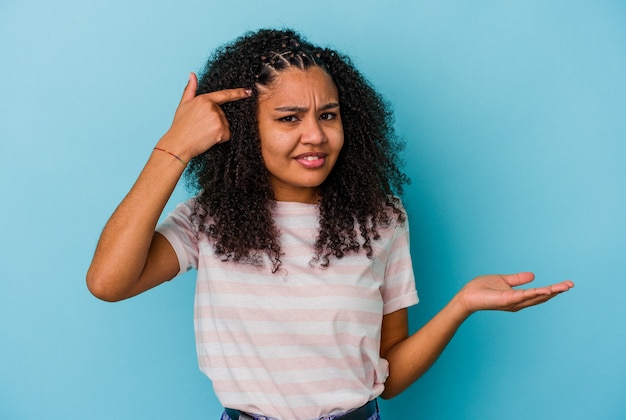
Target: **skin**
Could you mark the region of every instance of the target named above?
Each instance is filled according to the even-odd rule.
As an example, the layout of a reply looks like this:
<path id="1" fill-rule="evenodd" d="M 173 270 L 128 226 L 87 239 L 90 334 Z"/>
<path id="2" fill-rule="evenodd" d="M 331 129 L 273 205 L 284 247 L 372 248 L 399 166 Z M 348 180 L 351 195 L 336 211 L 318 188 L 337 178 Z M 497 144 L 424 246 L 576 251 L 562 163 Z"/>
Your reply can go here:
<path id="1" fill-rule="evenodd" d="M 158 150 L 154 150 L 131 190 L 116 209 L 103 230 L 87 275 L 87 287 L 96 297 L 108 301 L 118 301 L 134 296 L 173 278 L 179 270 L 176 254 L 168 241 L 161 235 L 155 232 L 156 225 L 163 210 L 185 168 L 183 164 L 168 154 Z M 192 73 L 174 117 L 172 125 L 156 146 L 177 155 L 186 162 L 218 143 L 230 140 L 230 128 L 220 105 L 249 97 L 251 93 L 245 89 L 229 89 L 195 96 L 197 85 L 196 75 Z"/>
<path id="2" fill-rule="evenodd" d="M 258 114 L 262 153 L 277 201 L 317 202 L 317 188 L 329 174 L 340 152 L 344 140 L 336 88 L 328 75 L 318 68 L 312 68 L 307 71 L 287 70 L 280 73 L 274 85 L 260 90 Z M 105 225 L 87 275 L 87 286 L 96 297 L 108 301 L 117 301 L 134 296 L 173 278 L 179 271 L 178 260 L 172 247 L 163 236 L 155 232 L 156 224 L 184 169 L 184 165 L 166 152 L 154 150 L 131 190 Z M 473 313 L 480 310 L 515 311 L 545 302 L 575 286 L 570 280 L 544 287 L 525 289 L 513 289 L 531 282 L 535 278 L 531 272 L 509 275 L 490 275 L 478 277 L 466 284 L 437 315 L 414 334 L 409 335 L 407 309 L 383 316 L 380 353 L 389 363 L 390 372 L 382 398 L 389 398 L 399 394 L 422 375 L 437 359 L 461 324 Z M 156 145 L 187 161 L 218 143 L 230 139 L 229 125 L 219 105 L 249 97 L 250 91 L 242 88 L 218 91 L 196 96 L 197 78 L 191 74 L 170 128 Z M 306 162 L 302 157 L 313 153 L 317 158 Z"/>
<path id="3" fill-rule="evenodd" d="M 276 200 L 316 203 L 318 199 L 317 188 L 329 175 L 338 157 L 344 141 L 343 126 L 341 120 L 337 88 L 328 74 L 316 66 L 304 71 L 293 69 L 283 71 L 271 87 L 261 89 L 257 114 L 262 155 Z"/>
<path id="4" fill-rule="evenodd" d="M 574 287 L 573 282 L 567 281 L 543 287 L 527 289 L 513 289 L 513 287 L 524 285 L 534 280 L 534 273 L 525 272 L 509 275 L 489 275 L 477 277 L 465 285 L 440 312 L 419 330 L 409 337 L 405 332 L 408 326 L 406 309 L 387 315 L 383 319 L 382 330 L 381 355 L 388 360 L 390 372 L 381 398 L 391 398 L 399 394 L 428 370 L 443 351 L 461 324 L 472 314 L 481 310 L 498 310 L 515 312 L 525 308 L 543 303 Z"/>

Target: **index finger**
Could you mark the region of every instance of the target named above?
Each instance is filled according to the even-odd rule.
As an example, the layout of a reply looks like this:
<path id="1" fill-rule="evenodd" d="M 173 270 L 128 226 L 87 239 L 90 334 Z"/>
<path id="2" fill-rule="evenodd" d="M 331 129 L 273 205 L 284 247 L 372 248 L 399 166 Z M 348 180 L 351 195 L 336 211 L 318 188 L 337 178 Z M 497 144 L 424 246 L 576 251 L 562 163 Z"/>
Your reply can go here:
<path id="1" fill-rule="evenodd" d="M 237 88 L 233 89 L 226 89 L 203 94 L 205 96 L 213 102 L 219 105 L 221 105 L 225 103 L 232 102 L 246 98 L 251 96 L 253 92 L 249 89 L 243 88 Z"/>

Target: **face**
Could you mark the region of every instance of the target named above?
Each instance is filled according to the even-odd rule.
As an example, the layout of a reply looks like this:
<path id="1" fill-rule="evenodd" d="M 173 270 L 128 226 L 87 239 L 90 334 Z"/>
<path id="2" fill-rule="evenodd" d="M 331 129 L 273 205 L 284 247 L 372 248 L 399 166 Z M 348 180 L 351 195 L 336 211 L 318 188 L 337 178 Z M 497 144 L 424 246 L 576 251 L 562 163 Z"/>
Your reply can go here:
<path id="1" fill-rule="evenodd" d="M 262 155 L 276 200 L 315 203 L 318 198 L 318 188 L 330 173 L 336 162 L 344 141 L 337 89 L 330 76 L 323 70 L 317 67 L 312 67 L 304 71 L 297 69 L 289 69 L 281 71 L 271 86 L 259 88 L 259 100 L 257 114 Z"/>

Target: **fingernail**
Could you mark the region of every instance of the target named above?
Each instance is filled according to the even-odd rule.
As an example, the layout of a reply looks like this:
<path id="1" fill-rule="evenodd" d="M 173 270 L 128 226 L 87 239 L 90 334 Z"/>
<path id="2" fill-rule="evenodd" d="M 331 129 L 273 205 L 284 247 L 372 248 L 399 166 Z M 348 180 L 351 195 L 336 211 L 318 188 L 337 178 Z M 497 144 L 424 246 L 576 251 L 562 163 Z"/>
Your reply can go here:
<path id="1" fill-rule="evenodd" d="M 251 96 L 252 94 L 252 90 L 250 89 L 246 89 L 244 90 L 247 96 Z"/>

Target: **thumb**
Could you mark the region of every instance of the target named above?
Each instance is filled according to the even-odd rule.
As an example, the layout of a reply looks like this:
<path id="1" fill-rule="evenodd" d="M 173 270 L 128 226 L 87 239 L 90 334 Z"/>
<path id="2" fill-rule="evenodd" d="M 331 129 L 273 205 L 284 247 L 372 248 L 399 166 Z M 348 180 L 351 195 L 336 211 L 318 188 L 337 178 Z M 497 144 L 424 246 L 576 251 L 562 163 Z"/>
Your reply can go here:
<path id="1" fill-rule="evenodd" d="M 535 279 L 534 273 L 528 272 L 520 272 L 520 273 L 501 276 L 504 280 L 509 286 L 514 287 L 526 284 L 531 282 Z"/>
<path id="2" fill-rule="evenodd" d="M 197 85 L 198 83 L 195 73 L 191 72 L 189 76 L 189 79 L 185 88 L 181 99 L 180 104 L 182 104 L 191 100 L 196 96 Z"/>

